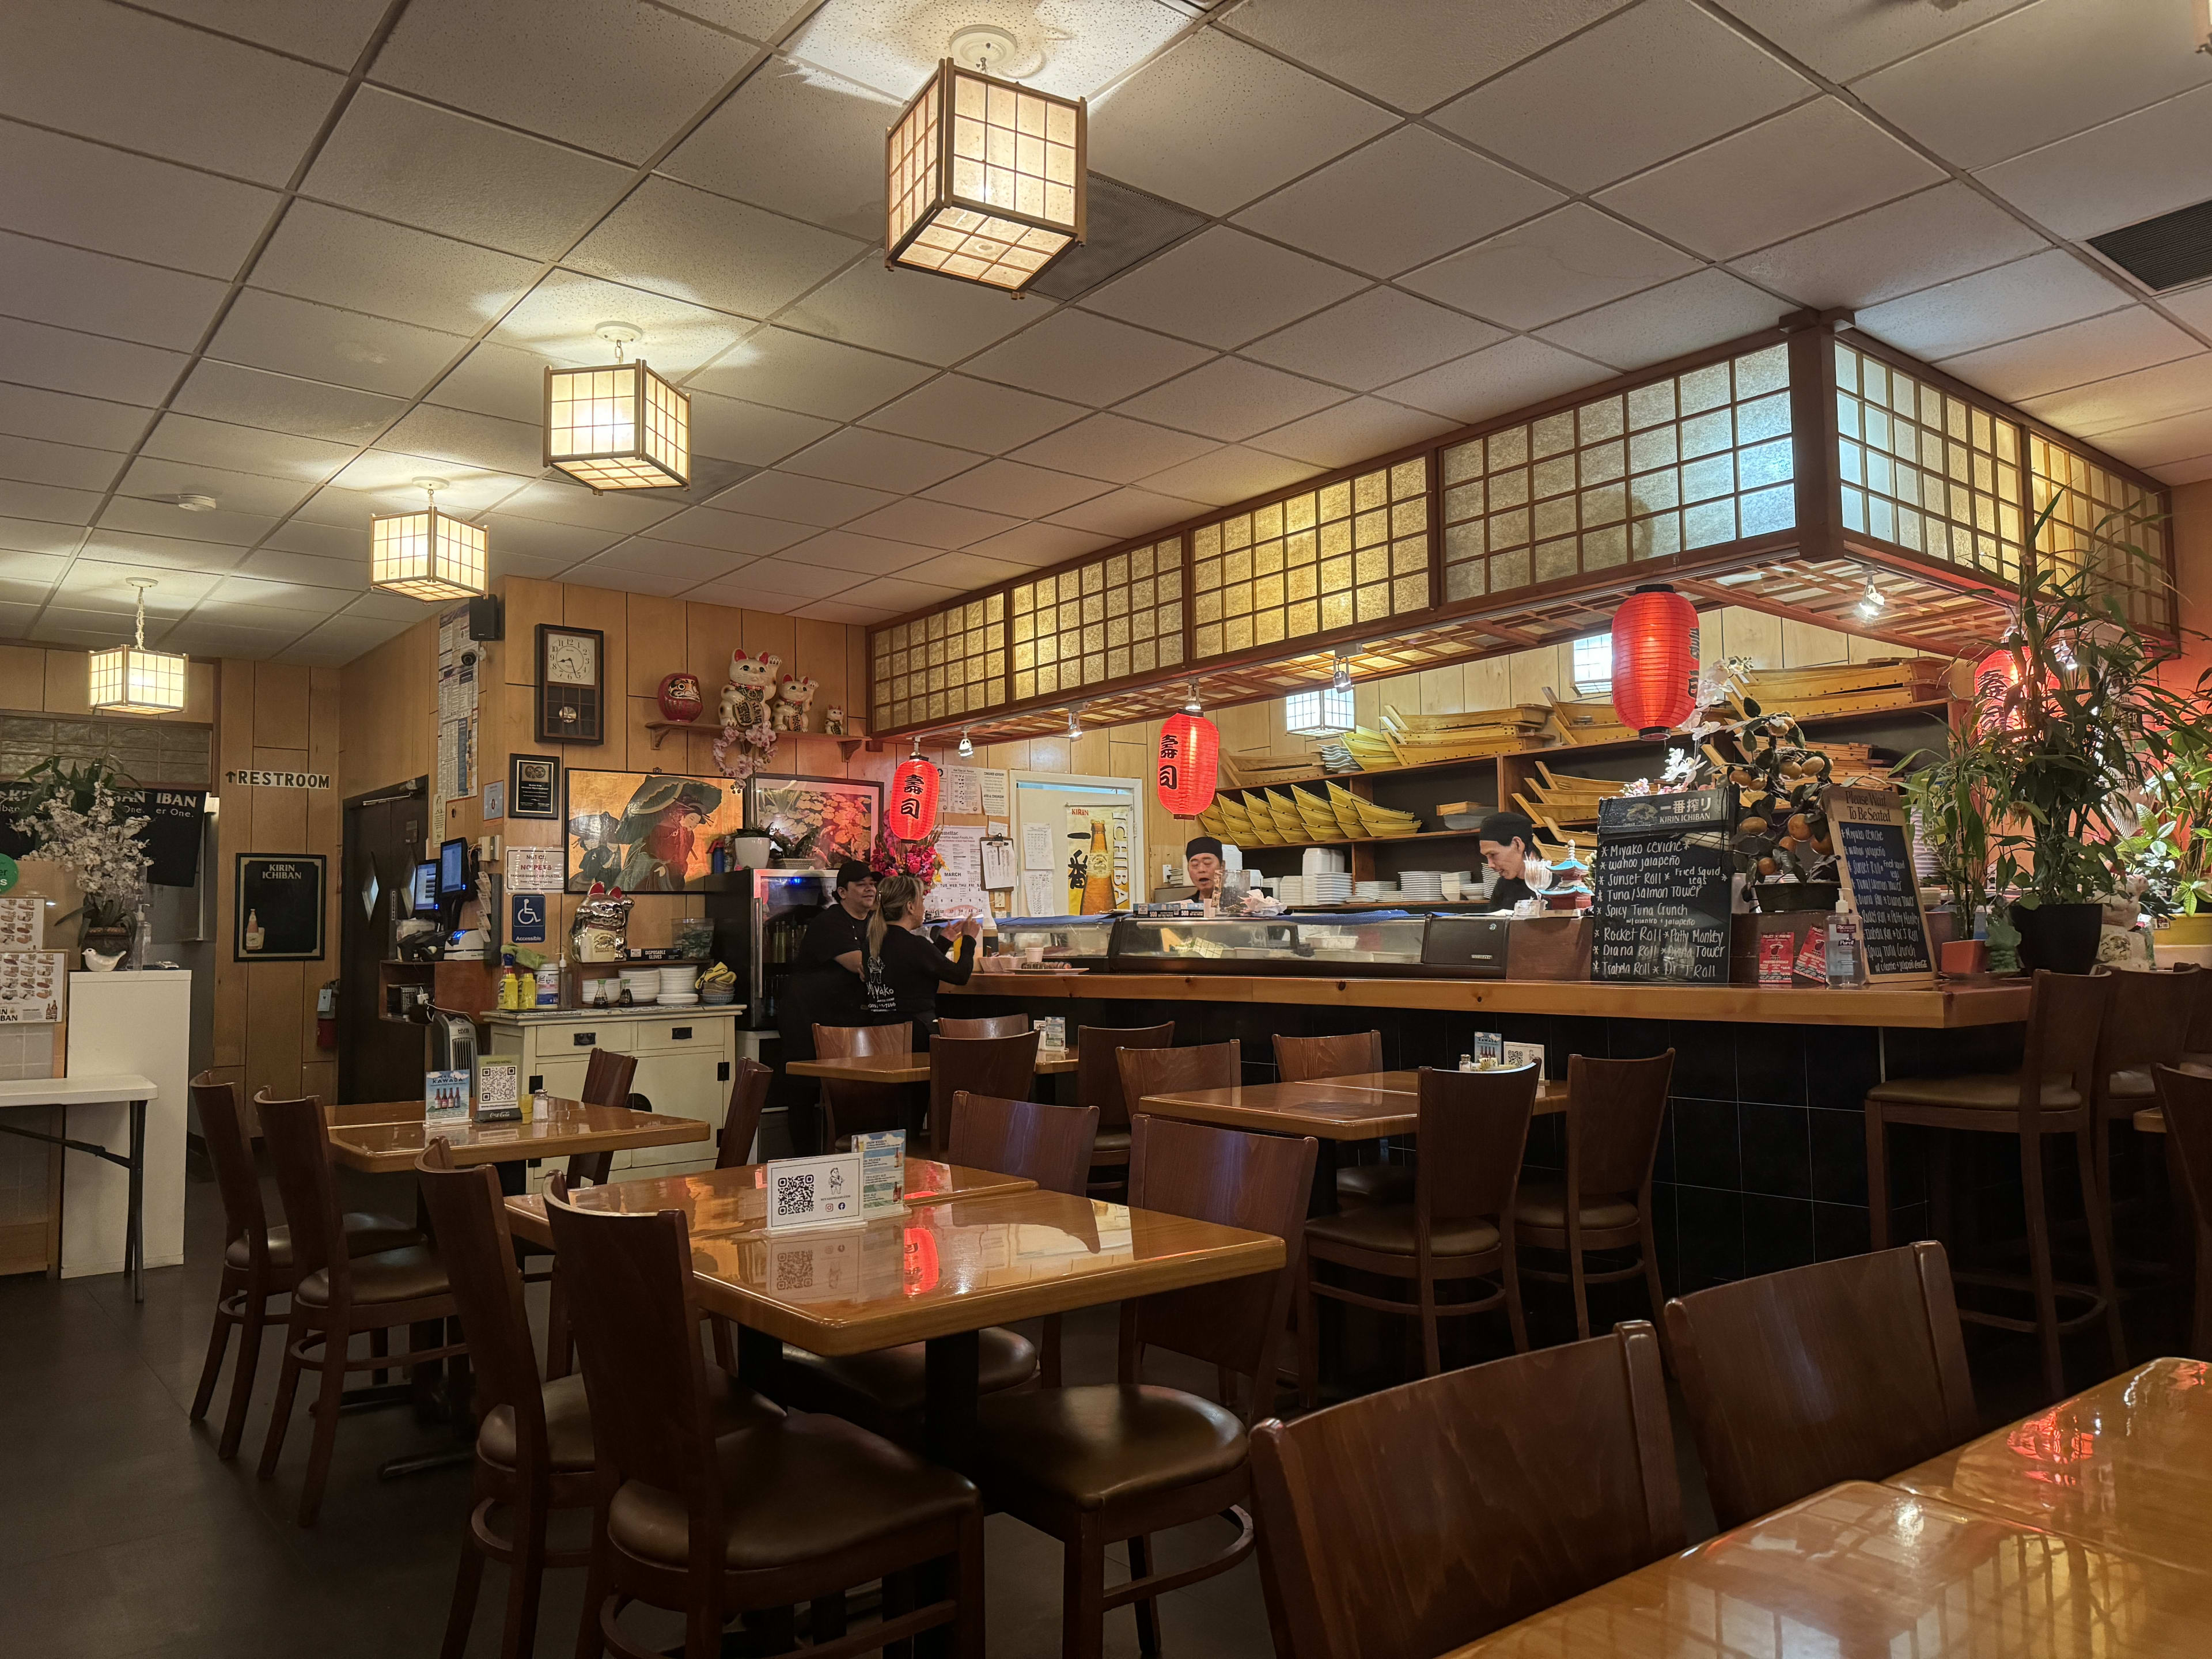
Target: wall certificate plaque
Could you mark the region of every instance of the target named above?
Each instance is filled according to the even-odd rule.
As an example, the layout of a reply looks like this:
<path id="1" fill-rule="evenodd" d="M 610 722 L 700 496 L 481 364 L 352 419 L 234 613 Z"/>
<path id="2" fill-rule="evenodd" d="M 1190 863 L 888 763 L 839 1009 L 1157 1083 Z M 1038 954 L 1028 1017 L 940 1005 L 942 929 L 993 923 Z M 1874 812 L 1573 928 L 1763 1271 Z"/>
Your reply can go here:
<path id="1" fill-rule="evenodd" d="M 1894 790 L 1836 786 L 1825 791 L 1825 805 L 1834 835 L 1843 890 L 1860 918 L 1869 983 L 1904 988 L 1934 986 L 1934 963 L 1912 854 L 1908 812 L 1900 793 Z"/>
<path id="2" fill-rule="evenodd" d="M 325 861 L 324 855 L 239 854 L 234 885 L 234 961 L 320 960 L 325 956 L 324 931 Z"/>
<path id="3" fill-rule="evenodd" d="M 555 757 L 517 753 L 510 756 L 507 808 L 509 817 L 520 819 L 557 819 L 560 815 L 558 794 L 560 761 Z"/>

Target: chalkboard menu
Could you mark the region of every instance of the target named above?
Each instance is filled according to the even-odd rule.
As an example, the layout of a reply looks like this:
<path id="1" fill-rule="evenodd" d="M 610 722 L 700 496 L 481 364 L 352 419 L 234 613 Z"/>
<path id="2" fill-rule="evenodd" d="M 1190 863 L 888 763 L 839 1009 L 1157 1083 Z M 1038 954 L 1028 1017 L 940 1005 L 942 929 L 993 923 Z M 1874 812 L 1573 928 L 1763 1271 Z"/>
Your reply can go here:
<path id="1" fill-rule="evenodd" d="M 1861 920 L 1869 983 L 1893 986 L 1933 985 L 1933 963 L 1912 854 L 1907 811 L 1898 791 L 1836 786 L 1826 791 L 1825 804 L 1835 840 L 1844 892 Z"/>
<path id="2" fill-rule="evenodd" d="M 1735 815 L 1732 789 L 1607 799 L 1600 805 L 1591 976 L 1599 981 L 1725 984 L 1729 980 L 1730 933 L 1730 866 L 1728 841 Z"/>
<path id="3" fill-rule="evenodd" d="M 242 854 L 237 855 L 234 942 L 234 960 L 320 960 L 324 956 L 324 903 L 325 860 L 320 855 L 279 855 Z"/>
<path id="4" fill-rule="evenodd" d="M 151 860 L 147 878 L 151 884 L 187 888 L 197 885 L 207 790 L 125 787 L 114 791 L 118 810 L 126 817 L 144 816 L 149 823 L 137 836 Z M 15 828 L 14 819 L 24 811 L 39 786 L 27 780 L 0 782 L 0 853 L 16 859 L 33 855 L 31 837 Z"/>

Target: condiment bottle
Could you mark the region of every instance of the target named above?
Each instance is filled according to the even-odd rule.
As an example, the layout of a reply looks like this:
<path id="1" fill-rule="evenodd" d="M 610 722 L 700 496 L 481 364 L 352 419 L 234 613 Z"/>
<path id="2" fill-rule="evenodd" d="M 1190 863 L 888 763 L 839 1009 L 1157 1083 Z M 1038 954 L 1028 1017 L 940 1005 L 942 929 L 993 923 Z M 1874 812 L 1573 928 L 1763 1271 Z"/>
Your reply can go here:
<path id="1" fill-rule="evenodd" d="M 1861 921 L 1851 909 L 1848 899 L 1838 899 L 1826 940 L 1826 969 L 1829 985 L 1838 988 L 1858 988 L 1865 982 L 1861 954 Z"/>

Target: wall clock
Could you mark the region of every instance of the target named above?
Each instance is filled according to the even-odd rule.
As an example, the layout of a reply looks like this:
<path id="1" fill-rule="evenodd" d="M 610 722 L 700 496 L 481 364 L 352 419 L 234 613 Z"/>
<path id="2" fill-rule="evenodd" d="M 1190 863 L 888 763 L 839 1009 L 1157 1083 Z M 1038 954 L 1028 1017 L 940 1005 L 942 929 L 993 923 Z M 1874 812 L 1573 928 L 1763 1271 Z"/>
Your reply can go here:
<path id="1" fill-rule="evenodd" d="M 605 741 L 604 633 L 600 630 L 542 623 L 537 626 L 537 740 L 545 742 L 598 744 Z"/>

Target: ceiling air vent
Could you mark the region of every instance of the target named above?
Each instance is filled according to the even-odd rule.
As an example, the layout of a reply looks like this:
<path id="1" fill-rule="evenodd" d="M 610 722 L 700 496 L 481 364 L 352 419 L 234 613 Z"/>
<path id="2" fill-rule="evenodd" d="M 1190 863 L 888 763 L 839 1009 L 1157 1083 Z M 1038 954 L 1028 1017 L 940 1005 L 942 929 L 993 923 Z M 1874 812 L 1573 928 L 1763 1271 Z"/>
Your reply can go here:
<path id="1" fill-rule="evenodd" d="M 2165 291 L 2212 276 L 2212 201 L 2207 201 L 2091 238 L 2090 245 L 2154 291 Z"/>

